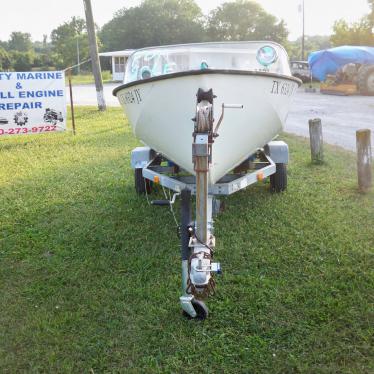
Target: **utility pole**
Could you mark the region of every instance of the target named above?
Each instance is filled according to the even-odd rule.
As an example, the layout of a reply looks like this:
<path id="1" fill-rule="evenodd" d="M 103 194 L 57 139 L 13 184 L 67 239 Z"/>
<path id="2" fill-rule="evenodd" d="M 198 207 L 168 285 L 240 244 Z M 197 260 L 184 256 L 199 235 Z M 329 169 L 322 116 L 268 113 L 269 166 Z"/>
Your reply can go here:
<path id="1" fill-rule="evenodd" d="M 106 105 L 103 90 L 103 86 L 101 73 L 100 60 L 99 61 L 97 42 L 95 31 L 95 27 L 92 10 L 91 0 L 83 0 L 84 4 L 86 20 L 87 28 L 89 43 L 90 54 L 92 63 L 92 69 L 95 81 L 96 91 L 98 104 L 98 108 L 101 112 L 106 110 Z"/>
<path id="2" fill-rule="evenodd" d="M 78 76 L 80 73 L 80 57 L 79 42 L 79 38 L 81 34 L 81 30 L 77 19 L 76 17 L 73 17 L 75 32 L 76 44 L 77 62 L 77 69 L 76 69 Z"/>
<path id="3" fill-rule="evenodd" d="M 77 34 L 76 37 L 76 41 L 77 57 L 77 73 L 79 76 L 80 72 L 80 59 L 79 42 L 79 36 L 81 35 Z"/>
<path id="4" fill-rule="evenodd" d="M 302 3 L 302 53 L 301 60 L 304 61 L 305 57 L 305 1 L 303 0 Z"/>

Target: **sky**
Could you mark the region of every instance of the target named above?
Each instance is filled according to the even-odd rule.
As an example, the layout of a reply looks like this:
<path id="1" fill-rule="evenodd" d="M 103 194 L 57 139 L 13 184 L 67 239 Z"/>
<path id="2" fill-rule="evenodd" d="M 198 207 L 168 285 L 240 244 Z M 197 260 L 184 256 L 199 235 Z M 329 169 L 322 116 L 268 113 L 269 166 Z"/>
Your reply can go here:
<path id="1" fill-rule="evenodd" d="M 0 11 L 1 17 L 0 40 L 8 40 L 11 31 L 19 31 L 31 33 L 33 40 L 42 40 L 44 34 L 50 35 L 52 30 L 73 16 L 79 16 L 84 17 L 83 0 L 0 0 Z M 356 21 L 369 12 L 367 0 L 304 0 L 306 17 L 305 26 L 306 35 L 327 35 L 331 34 L 333 22 L 341 17 L 349 22 Z M 298 5 L 303 0 L 257 0 L 265 10 L 279 18 L 284 19 L 290 32 L 289 38 L 293 40 L 300 36 L 302 27 L 300 14 L 298 10 Z M 114 13 L 120 8 L 135 6 L 141 3 L 141 0 L 92 0 L 95 22 L 101 27 L 112 18 Z M 195 0 L 205 14 L 219 5 L 230 0 Z"/>

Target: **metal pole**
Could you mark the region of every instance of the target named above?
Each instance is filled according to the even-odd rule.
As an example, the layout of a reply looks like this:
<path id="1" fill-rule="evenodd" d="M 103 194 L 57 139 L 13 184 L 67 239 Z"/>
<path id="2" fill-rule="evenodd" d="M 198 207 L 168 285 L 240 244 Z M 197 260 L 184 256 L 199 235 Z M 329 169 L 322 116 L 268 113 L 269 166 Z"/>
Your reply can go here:
<path id="1" fill-rule="evenodd" d="M 76 135 L 75 124 L 74 106 L 73 99 L 72 85 L 71 78 L 71 69 L 68 69 L 68 77 L 69 87 L 70 99 L 71 111 L 72 123 L 73 135 Z"/>
<path id="2" fill-rule="evenodd" d="M 84 4 L 86 19 L 87 28 L 92 65 L 92 69 L 95 81 L 98 105 L 98 110 L 102 111 L 106 110 L 106 105 L 104 96 L 102 79 L 101 72 L 100 62 L 98 53 L 98 49 L 95 31 L 95 27 L 92 10 L 91 0 L 83 0 Z"/>

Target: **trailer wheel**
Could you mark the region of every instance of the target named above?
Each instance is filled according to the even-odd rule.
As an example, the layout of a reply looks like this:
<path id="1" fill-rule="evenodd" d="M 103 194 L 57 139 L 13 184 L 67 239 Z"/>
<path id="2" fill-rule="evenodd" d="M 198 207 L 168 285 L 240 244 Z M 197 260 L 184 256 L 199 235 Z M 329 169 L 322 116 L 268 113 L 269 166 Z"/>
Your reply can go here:
<path id="1" fill-rule="evenodd" d="M 287 165 L 284 163 L 277 163 L 276 166 L 276 170 L 275 174 L 271 175 L 270 178 L 270 183 L 271 191 L 274 192 L 281 192 L 286 190 L 287 188 Z"/>
<path id="2" fill-rule="evenodd" d="M 364 65 L 359 69 L 358 74 L 358 87 L 361 94 L 373 96 L 374 94 L 374 65 Z"/>
<path id="3" fill-rule="evenodd" d="M 205 320 L 208 317 L 209 313 L 208 309 L 206 305 L 203 301 L 195 299 L 194 298 L 191 302 L 197 314 L 194 318 L 184 311 L 183 310 L 183 315 L 189 319 L 201 320 Z"/>
<path id="4" fill-rule="evenodd" d="M 152 189 L 152 182 L 147 179 L 144 178 L 142 174 L 142 168 L 138 168 L 134 169 L 134 175 L 135 189 L 137 194 L 140 195 L 147 193 L 151 193 Z"/>

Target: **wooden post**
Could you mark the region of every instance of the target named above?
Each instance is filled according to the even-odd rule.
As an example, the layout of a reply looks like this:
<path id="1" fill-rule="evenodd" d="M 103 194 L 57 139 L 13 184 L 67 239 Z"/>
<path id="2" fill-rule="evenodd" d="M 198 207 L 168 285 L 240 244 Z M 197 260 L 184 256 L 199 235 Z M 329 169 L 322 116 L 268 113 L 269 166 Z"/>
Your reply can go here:
<path id="1" fill-rule="evenodd" d="M 69 87 L 70 99 L 71 111 L 72 123 L 73 135 L 76 135 L 75 124 L 74 106 L 73 99 L 72 87 L 71 76 L 71 69 L 68 69 L 68 77 Z"/>
<path id="2" fill-rule="evenodd" d="M 368 192 L 372 185 L 372 163 L 371 140 L 371 130 L 367 129 L 356 130 L 357 163 L 358 185 L 360 192 Z"/>
<path id="3" fill-rule="evenodd" d="M 321 163 L 324 161 L 323 146 L 322 126 L 321 119 L 317 118 L 309 120 L 310 147 L 311 149 L 311 158 L 312 162 Z"/>
<path id="4" fill-rule="evenodd" d="M 102 79 L 100 61 L 98 53 L 97 39 L 96 38 L 95 27 L 92 10 L 91 0 L 83 0 L 86 18 L 87 31 L 88 35 L 90 53 L 92 64 L 92 71 L 94 76 L 95 82 L 98 105 L 98 109 L 101 111 L 106 111 L 106 105 L 104 95 Z"/>

